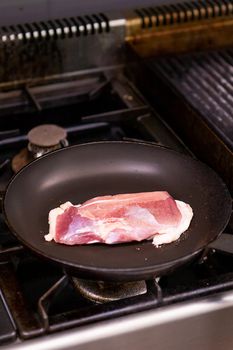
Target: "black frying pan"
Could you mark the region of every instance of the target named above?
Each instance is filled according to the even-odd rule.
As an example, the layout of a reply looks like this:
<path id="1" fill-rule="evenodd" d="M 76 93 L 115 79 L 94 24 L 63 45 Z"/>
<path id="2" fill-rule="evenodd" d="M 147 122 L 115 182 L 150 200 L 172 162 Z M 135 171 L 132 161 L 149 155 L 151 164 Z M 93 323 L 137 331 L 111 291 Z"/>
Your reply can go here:
<path id="1" fill-rule="evenodd" d="M 10 228 L 19 240 L 33 251 L 39 255 L 60 263 L 73 274 L 81 278 L 117 281 L 146 279 L 163 274 L 176 267 L 191 260 L 222 232 L 228 221 L 231 211 L 231 198 L 225 185 L 215 172 L 200 162 L 171 150 L 153 145 L 139 143 L 117 142 L 102 142 L 86 144 L 67 148 L 49 154 L 31 163 L 15 176 L 8 186 L 4 199 L 4 211 L 6 220 Z M 45 241 L 44 236 L 48 231 L 47 219 L 49 210 L 68 200 L 77 204 L 95 196 L 111 194 L 150 191 L 166 190 L 176 199 L 189 203 L 193 208 L 194 216 L 189 229 L 175 242 L 156 249 L 150 241 L 114 245 L 110 246 L 101 244 L 77 246 L 67 246 Z"/>

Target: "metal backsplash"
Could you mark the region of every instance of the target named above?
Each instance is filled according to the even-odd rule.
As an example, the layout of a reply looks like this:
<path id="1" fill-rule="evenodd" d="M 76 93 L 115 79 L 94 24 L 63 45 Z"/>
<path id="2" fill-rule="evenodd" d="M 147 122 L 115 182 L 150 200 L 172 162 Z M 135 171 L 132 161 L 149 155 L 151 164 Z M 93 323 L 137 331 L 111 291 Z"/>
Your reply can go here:
<path id="1" fill-rule="evenodd" d="M 112 17 L 111 19 L 106 15 L 101 13 L 84 16 L 77 16 L 70 18 L 61 19 L 3 27 L 1 28 L 0 41 L 0 89 L 9 89 L 18 87 L 20 85 L 29 84 L 39 80 L 44 81 L 44 79 L 55 78 L 61 75 L 69 75 L 73 72 L 118 64 L 125 61 L 125 55 L 122 46 L 124 44 L 125 32 L 125 20 Z"/>
<path id="2" fill-rule="evenodd" d="M 209 49 L 229 46 L 233 44 L 233 0 L 224 1 L 210 0 L 208 1 L 189 1 L 155 7 L 143 8 L 136 11 L 138 17 L 130 19 L 127 23 L 127 35 L 126 39 L 130 46 L 142 57 L 200 50 L 201 49 Z"/>
<path id="3" fill-rule="evenodd" d="M 227 0 L 221 1 L 217 0 L 201 1 L 196 0 L 155 6 L 135 9 L 120 14 L 100 13 L 78 16 L 75 12 L 73 17 L 69 17 L 17 24 L 13 24 L 0 27 L 0 89 L 12 89 L 20 85 L 29 84 L 53 77 L 70 74 L 81 70 L 94 69 L 124 64 L 129 61 L 129 48 L 142 57 L 167 54 L 209 48 L 223 47 L 233 44 L 233 0 Z"/>

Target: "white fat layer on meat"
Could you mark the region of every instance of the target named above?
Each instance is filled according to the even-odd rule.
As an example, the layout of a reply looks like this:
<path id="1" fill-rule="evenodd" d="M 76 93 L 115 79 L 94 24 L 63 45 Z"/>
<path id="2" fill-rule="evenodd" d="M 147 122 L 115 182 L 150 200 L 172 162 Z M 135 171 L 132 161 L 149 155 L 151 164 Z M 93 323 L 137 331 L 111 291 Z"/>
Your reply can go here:
<path id="1" fill-rule="evenodd" d="M 49 212 L 49 217 L 48 221 L 49 225 L 49 233 L 46 235 L 44 237 L 46 241 L 52 241 L 55 237 L 56 228 L 56 224 L 57 216 L 63 213 L 65 211 L 59 207 L 54 209 Z"/>
<path id="2" fill-rule="evenodd" d="M 68 201 L 68 202 L 65 203 L 60 205 L 60 208 L 64 211 L 70 207 L 74 205 L 72 203 Z M 81 204 L 77 205 L 74 207 L 77 207 L 81 205 Z"/>
<path id="3" fill-rule="evenodd" d="M 49 233 L 46 235 L 44 237 L 46 241 L 52 241 L 55 237 L 56 228 L 56 224 L 57 216 L 63 214 L 65 210 L 69 208 L 72 204 L 71 202 L 68 202 L 61 204 L 60 207 L 50 210 L 48 218 L 49 228 Z M 79 205 L 78 205 L 76 206 L 81 206 Z"/>
<path id="4" fill-rule="evenodd" d="M 187 230 L 189 226 L 193 216 L 193 211 L 189 204 L 176 200 L 176 203 L 178 208 L 181 213 L 182 217 L 180 222 L 177 227 L 172 227 L 168 229 L 164 232 L 159 233 L 161 234 L 156 234 L 153 238 L 153 244 L 157 247 L 161 245 L 161 244 L 170 243 L 178 239 L 181 235 L 181 234 Z"/>
<path id="5" fill-rule="evenodd" d="M 82 208 L 85 208 L 91 205 L 94 205 L 102 203 L 107 201 L 108 203 L 110 202 L 114 202 L 119 201 L 115 198 L 115 195 L 112 195 L 113 198 L 92 200 L 91 199 L 89 203 L 86 203 L 82 204 Z M 162 200 L 166 200 L 164 199 L 169 198 L 169 194 L 165 191 L 157 191 L 154 193 L 163 193 L 164 196 L 163 196 Z M 136 201 L 138 197 L 139 198 L 141 199 L 141 195 L 144 194 L 144 193 L 139 193 L 138 196 L 134 196 L 134 200 Z M 121 197 L 120 202 L 129 201 L 129 199 L 127 196 L 126 198 L 122 198 Z M 147 195 L 147 192 L 145 192 L 145 196 Z M 134 195 L 133 193 L 132 195 Z M 130 195 L 129 196 L 130 198 Z"/>

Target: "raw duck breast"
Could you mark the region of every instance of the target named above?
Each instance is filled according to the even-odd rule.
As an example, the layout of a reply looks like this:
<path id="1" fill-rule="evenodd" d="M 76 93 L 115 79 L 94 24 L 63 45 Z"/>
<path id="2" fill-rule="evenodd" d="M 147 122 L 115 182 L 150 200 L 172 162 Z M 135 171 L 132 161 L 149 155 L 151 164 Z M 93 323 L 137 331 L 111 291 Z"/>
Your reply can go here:
<path id="1" fill-rule="evenodd" d="M 153 244 L 157 246 L 177 240 L 180 236 L 189 226 L 193 215 L 193 211 L 189 204 L 173 199 L 168 192 L 162 191 L 150 192 L 123 194 L 96 197 L 81 204 L 77 205 L 67 202 L 49 212 L 49 234 L 45 236 L 46 241 L 53 241 L 68 245 L 73 245 L 99 243 L 112 244 L 134 241 L 141 241 L 147 239 L 153 239 Z"/>

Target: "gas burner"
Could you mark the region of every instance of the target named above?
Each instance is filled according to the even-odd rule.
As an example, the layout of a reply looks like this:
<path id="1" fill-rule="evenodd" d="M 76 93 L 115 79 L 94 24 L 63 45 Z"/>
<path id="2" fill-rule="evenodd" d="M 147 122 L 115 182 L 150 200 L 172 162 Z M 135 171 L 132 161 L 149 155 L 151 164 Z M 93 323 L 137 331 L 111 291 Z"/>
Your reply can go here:
<path id="1" fill-rule="evenodd" d="M 29 142 L 28 146 L 28 150 L 34 159 L 35 159 L 43 155 L 52 151 L 68 145 L 68 141 L 66 139 L 67 135 L 66 130 L 56 125 L 50 124 L 45 124 L 36 127 L 29 131 L 28 136 Z"/>
<path id="2" fill-rule="evenodd" d="M 16 173 L 22 168 L 33 160 L 40 157 L 45 154 L 57 149 L 68 146 L 68 142 L 66 138 L 67 134 L 66 130 L 56 125 L 50 124 L 43 124 L 45 125 L 40 125 L 30 130 L 27 136 L 29 141 L 27 148 L 22 149 L 19 153 L 14 156 L 12 160 L 12 170 Z"/>
<path id="3" fill-rule="evenodd" d="M 147 289 L 145 281 L 141 281 L 121 283 L 109 282 L 95 281 L 91 281 L 81 280 L 73 277 L 72 279 L 75 287 L 84 297 L 90 300 L 94 301 L 98 303 L 103 303 L 122 299 L 140 295 L 147 293 Z"/>

